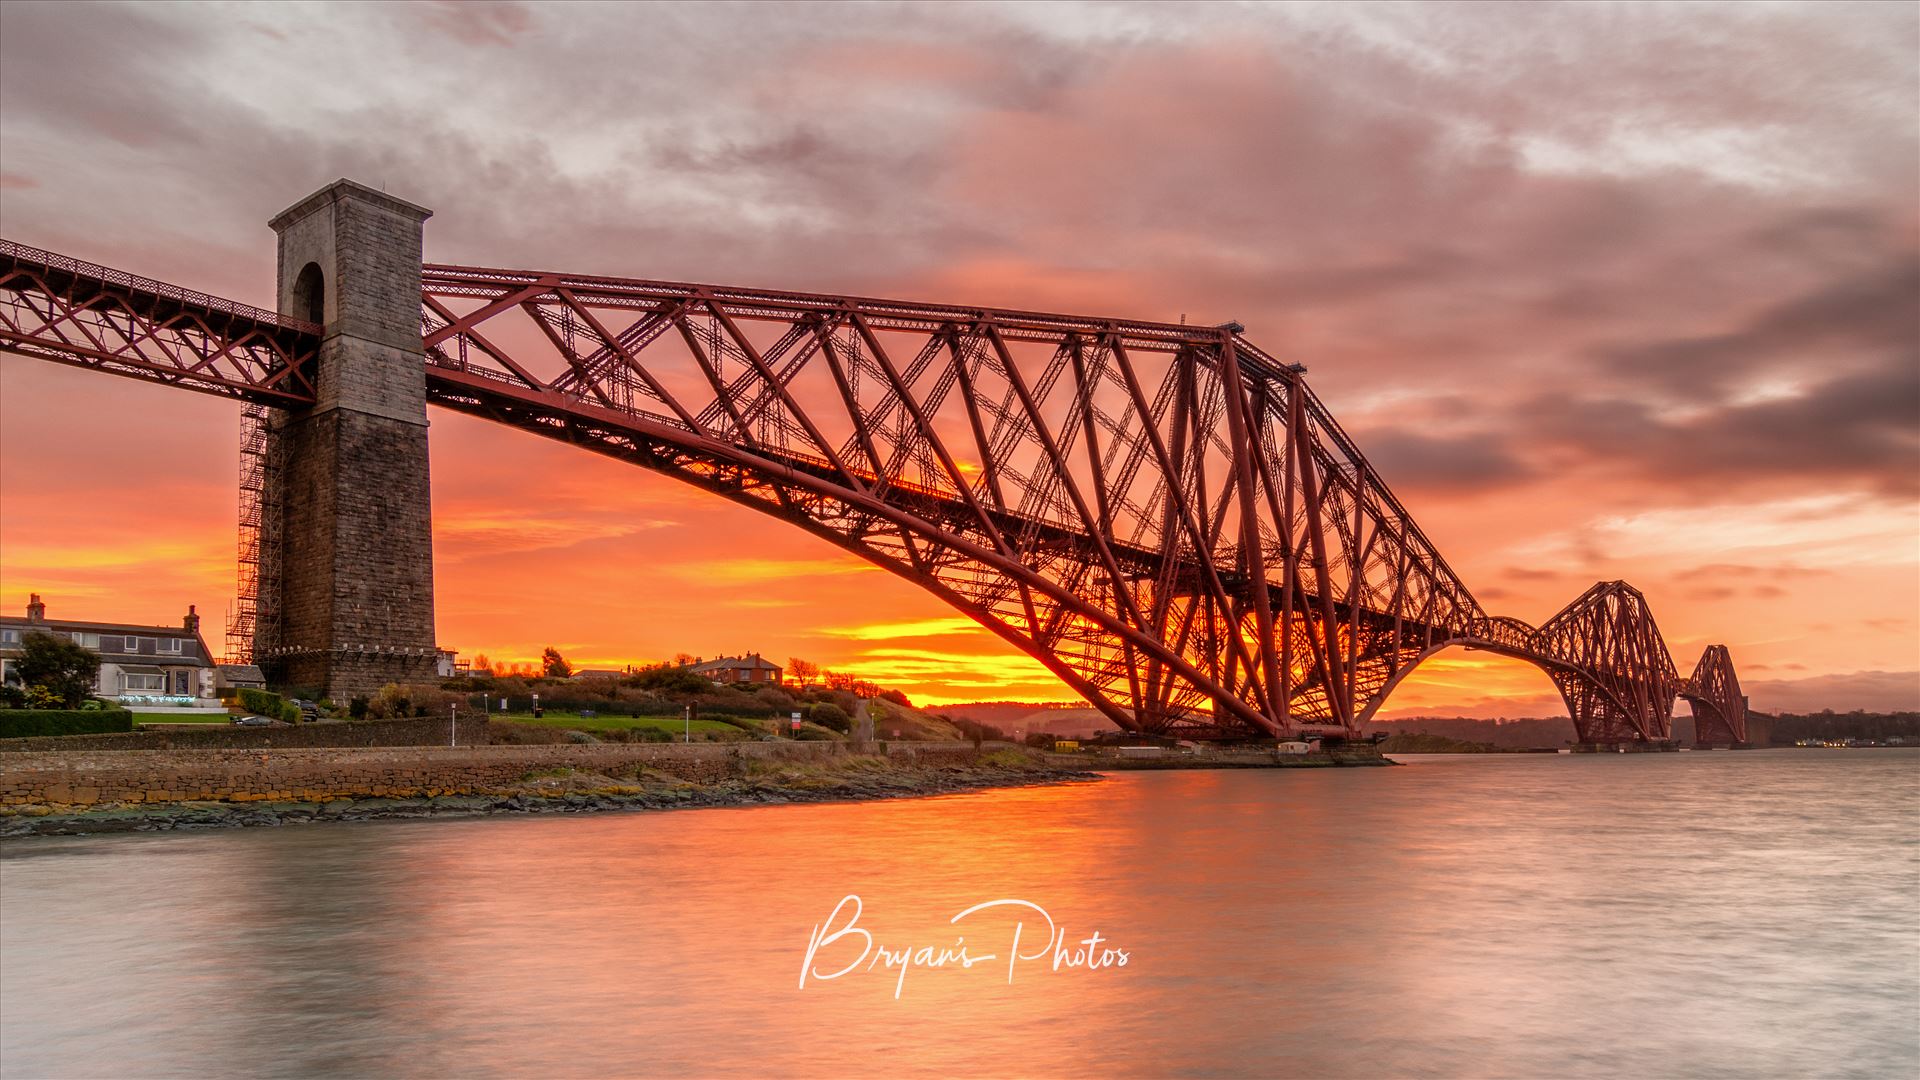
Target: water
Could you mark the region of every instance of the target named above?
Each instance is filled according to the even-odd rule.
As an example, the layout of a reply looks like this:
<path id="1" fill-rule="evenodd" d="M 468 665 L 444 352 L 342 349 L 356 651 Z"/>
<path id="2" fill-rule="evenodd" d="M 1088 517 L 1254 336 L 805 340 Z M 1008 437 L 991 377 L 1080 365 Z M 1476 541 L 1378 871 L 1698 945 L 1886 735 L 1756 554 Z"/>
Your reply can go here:
<path id="1" fill-rule="evenodd" d="M 894 802 L 586 816 L 395 822 L 10 842 L 0 846 L 0 1070 L 8 1076 L 1138 1076 L 1383 1077 L 1916 1076 L 1920 1061 L 1920 750 L 1409 758 L 1403 769 L 1127 773 L 1101 783 Z M 877 970 L 797 986 L 810 933 L 849 892 L 863 898 L 862 924 L 885 946 L 967 944 L 1002 959 L 971 968 L 911 969 L 895 999 L 895 974 Z M 1003 897 L 1040 904 L 1078 940 L 1094 929 L 1130 955 L 1126 967 L 1053 971 L 1042 959 L 1004 969 L 1013 920 L 994 908 L 951 927 L 952 914 Z M 821 949 L 815 968 L 830 972 L 859 953 L 851 935 Z"/>

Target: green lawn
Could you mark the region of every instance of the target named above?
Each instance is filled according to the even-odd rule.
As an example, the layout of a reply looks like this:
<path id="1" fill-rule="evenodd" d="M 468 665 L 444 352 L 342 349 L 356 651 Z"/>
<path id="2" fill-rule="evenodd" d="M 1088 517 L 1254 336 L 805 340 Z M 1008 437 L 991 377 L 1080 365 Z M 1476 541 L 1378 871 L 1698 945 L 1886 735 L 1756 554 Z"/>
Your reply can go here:
<path id="1" fill-rule="evenodd" d="M 226 724 L 231 722 L 232 717 L 224 714 L 219 715 L 175 714 L 133 712 L 133 721 L 136 725 L 144 723 L 167 724 L 199 723 L 214 724 Z"/>
<path id="2" fill-rule="evenodd" d="M 673 717 L 636 717 L 601 715 L 590 718 L 582 718 L 573 710 L 545 710 L 542 718 L 536 719 L 528 712 L 491 713 L 489 718 L 526 724 L 589 732 L 598 731 L 653 729 L 679 734 L 686 730 L 684 719 Z M 712 719 L 695 719 L 691 725 L 691 731 L 698 732 L 738 730 L 734 725 Z"/>

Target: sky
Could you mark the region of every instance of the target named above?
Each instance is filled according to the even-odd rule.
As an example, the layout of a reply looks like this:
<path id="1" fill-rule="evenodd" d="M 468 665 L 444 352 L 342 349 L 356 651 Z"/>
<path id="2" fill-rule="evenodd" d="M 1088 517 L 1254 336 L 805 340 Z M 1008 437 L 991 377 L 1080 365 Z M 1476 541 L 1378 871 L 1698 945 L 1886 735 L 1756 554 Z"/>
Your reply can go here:
<path id="1" fill-rule="evenodd" d="M 1485 606 L 1538 624 L 1596 580 L 1625 578 L 1646 593 L 1683 675 L 1707 643 L 1726 642 L 1756 708 L 1920 708 L 1920 9 L 1911 4 L 665 5 L 76 5 L 0 4 L 0 230 L 7 238 L 266 307 L 273 302 L 273 214 L 342 175 L 429 207 L 429 260 L 1214 323 L 1237 319 L 1267 352 L 1307 365 L 1309 381 Z M 859 672 L 927 701 L 1071 699 L 1043 669 L 910 585 L 782 524 L 659 476 L 438 409 L 431 413 L 438 637 L 464 655 L 530 661 L 551 644 L 585 667 L 757 651 Z M 232 604 L 238 409 L 230 402 L 0 355 L 0 605 L 15 611 L 39 591 L 54 617 L 173 622 L 190 602 L 216 621 Z M 1433 659 L 1397 690 L 1381 715 L 1549 716 L 1564 711 L 1544 674 L 1524 664 L 1456 650 Z"/>

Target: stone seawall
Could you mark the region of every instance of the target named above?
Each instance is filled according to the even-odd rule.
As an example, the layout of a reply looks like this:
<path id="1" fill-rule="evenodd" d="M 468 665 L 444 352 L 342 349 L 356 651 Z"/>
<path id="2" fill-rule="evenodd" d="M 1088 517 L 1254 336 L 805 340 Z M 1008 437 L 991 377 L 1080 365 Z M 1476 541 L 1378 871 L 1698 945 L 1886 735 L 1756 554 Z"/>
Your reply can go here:
<path id="1" fill-rule="evenodd" d="M 485 794 L 508 790 L 530 776 L 561 769 L 625 777 L 646 770 L 703 785 L 746 774 L 755 763 L 827 761 L 847 754 L 843 744 L 832 742 L 711 744 L 572 744 L 509 746 L 215 750 L 139 750 L 8 754 L 0 758 L 0 805 L 83 807 L 107 803 L 296 801 Z M 966 764 L 978 756 L 971 744 L 910 744 L 891 746 L 885 756 L 897 763 L 929 767 Z"/>
<path id="2" fill-rule="evenodd" d="M 449 742 L 448 718 L 411 718 L 397 720 L 312 723 L 289 727 L 243 727 L 229 724 L 181 725 L 172 728 L 128 733 L 0 739 L 0 754 L 119 751 L 291 749 L 295 748 L 443 746 Z M 486 716 L 475 713 L 460 718 L 456 735 L 459 746 L 478 746 L 488 742 Z"/>

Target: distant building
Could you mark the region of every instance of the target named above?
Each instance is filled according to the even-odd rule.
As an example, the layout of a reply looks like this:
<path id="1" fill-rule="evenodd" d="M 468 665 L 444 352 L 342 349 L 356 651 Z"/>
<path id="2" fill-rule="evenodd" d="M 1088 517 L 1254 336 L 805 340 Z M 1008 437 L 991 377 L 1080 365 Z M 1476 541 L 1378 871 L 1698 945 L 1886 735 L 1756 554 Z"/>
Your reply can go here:
<path id="1" fill-rule="evenodd" d="M 93 686 L 96 694 L 128 704 L 162 704 L 157 698 L 198 699 L 214 697 L 214 663 L 199 630 L 200 618 L 191 604 L 180 626 L 172 627 L 69 620 L 49 620 L 39 594 L 32 594 L 25 617 L 0 616 L 0 680 L 19 681 L 14 669 L 27 633 L 44 632 L 69 639 L 99 654 L 102 660 Z"/>
<path id="2" fill-rule="evenodd" d="M 230 664 L 222 663 L 215 666 L 214 681 L 216 691 L 223 691 L 229 689 L 266 689 L 265 675 L 258 666 L 250 664 Z"/>
<path id="3" fill-rule="evenodd" d="M 576 680 L 590 678 L 616 678 L 623 677 L 631 673 L 630 669 L 626 670 L 606 669 L 575 669 L 569 678 Z"/>
<path id="4" fill-rule="evenodd" d="M 719 683 L 734 684 L 761 683 L 780 683 L 783 671 L 781 667 L 766 660 L 756 653 L 750 653 L 740 657 L 722 657 L 692 665 L 688 670 Z"/>

